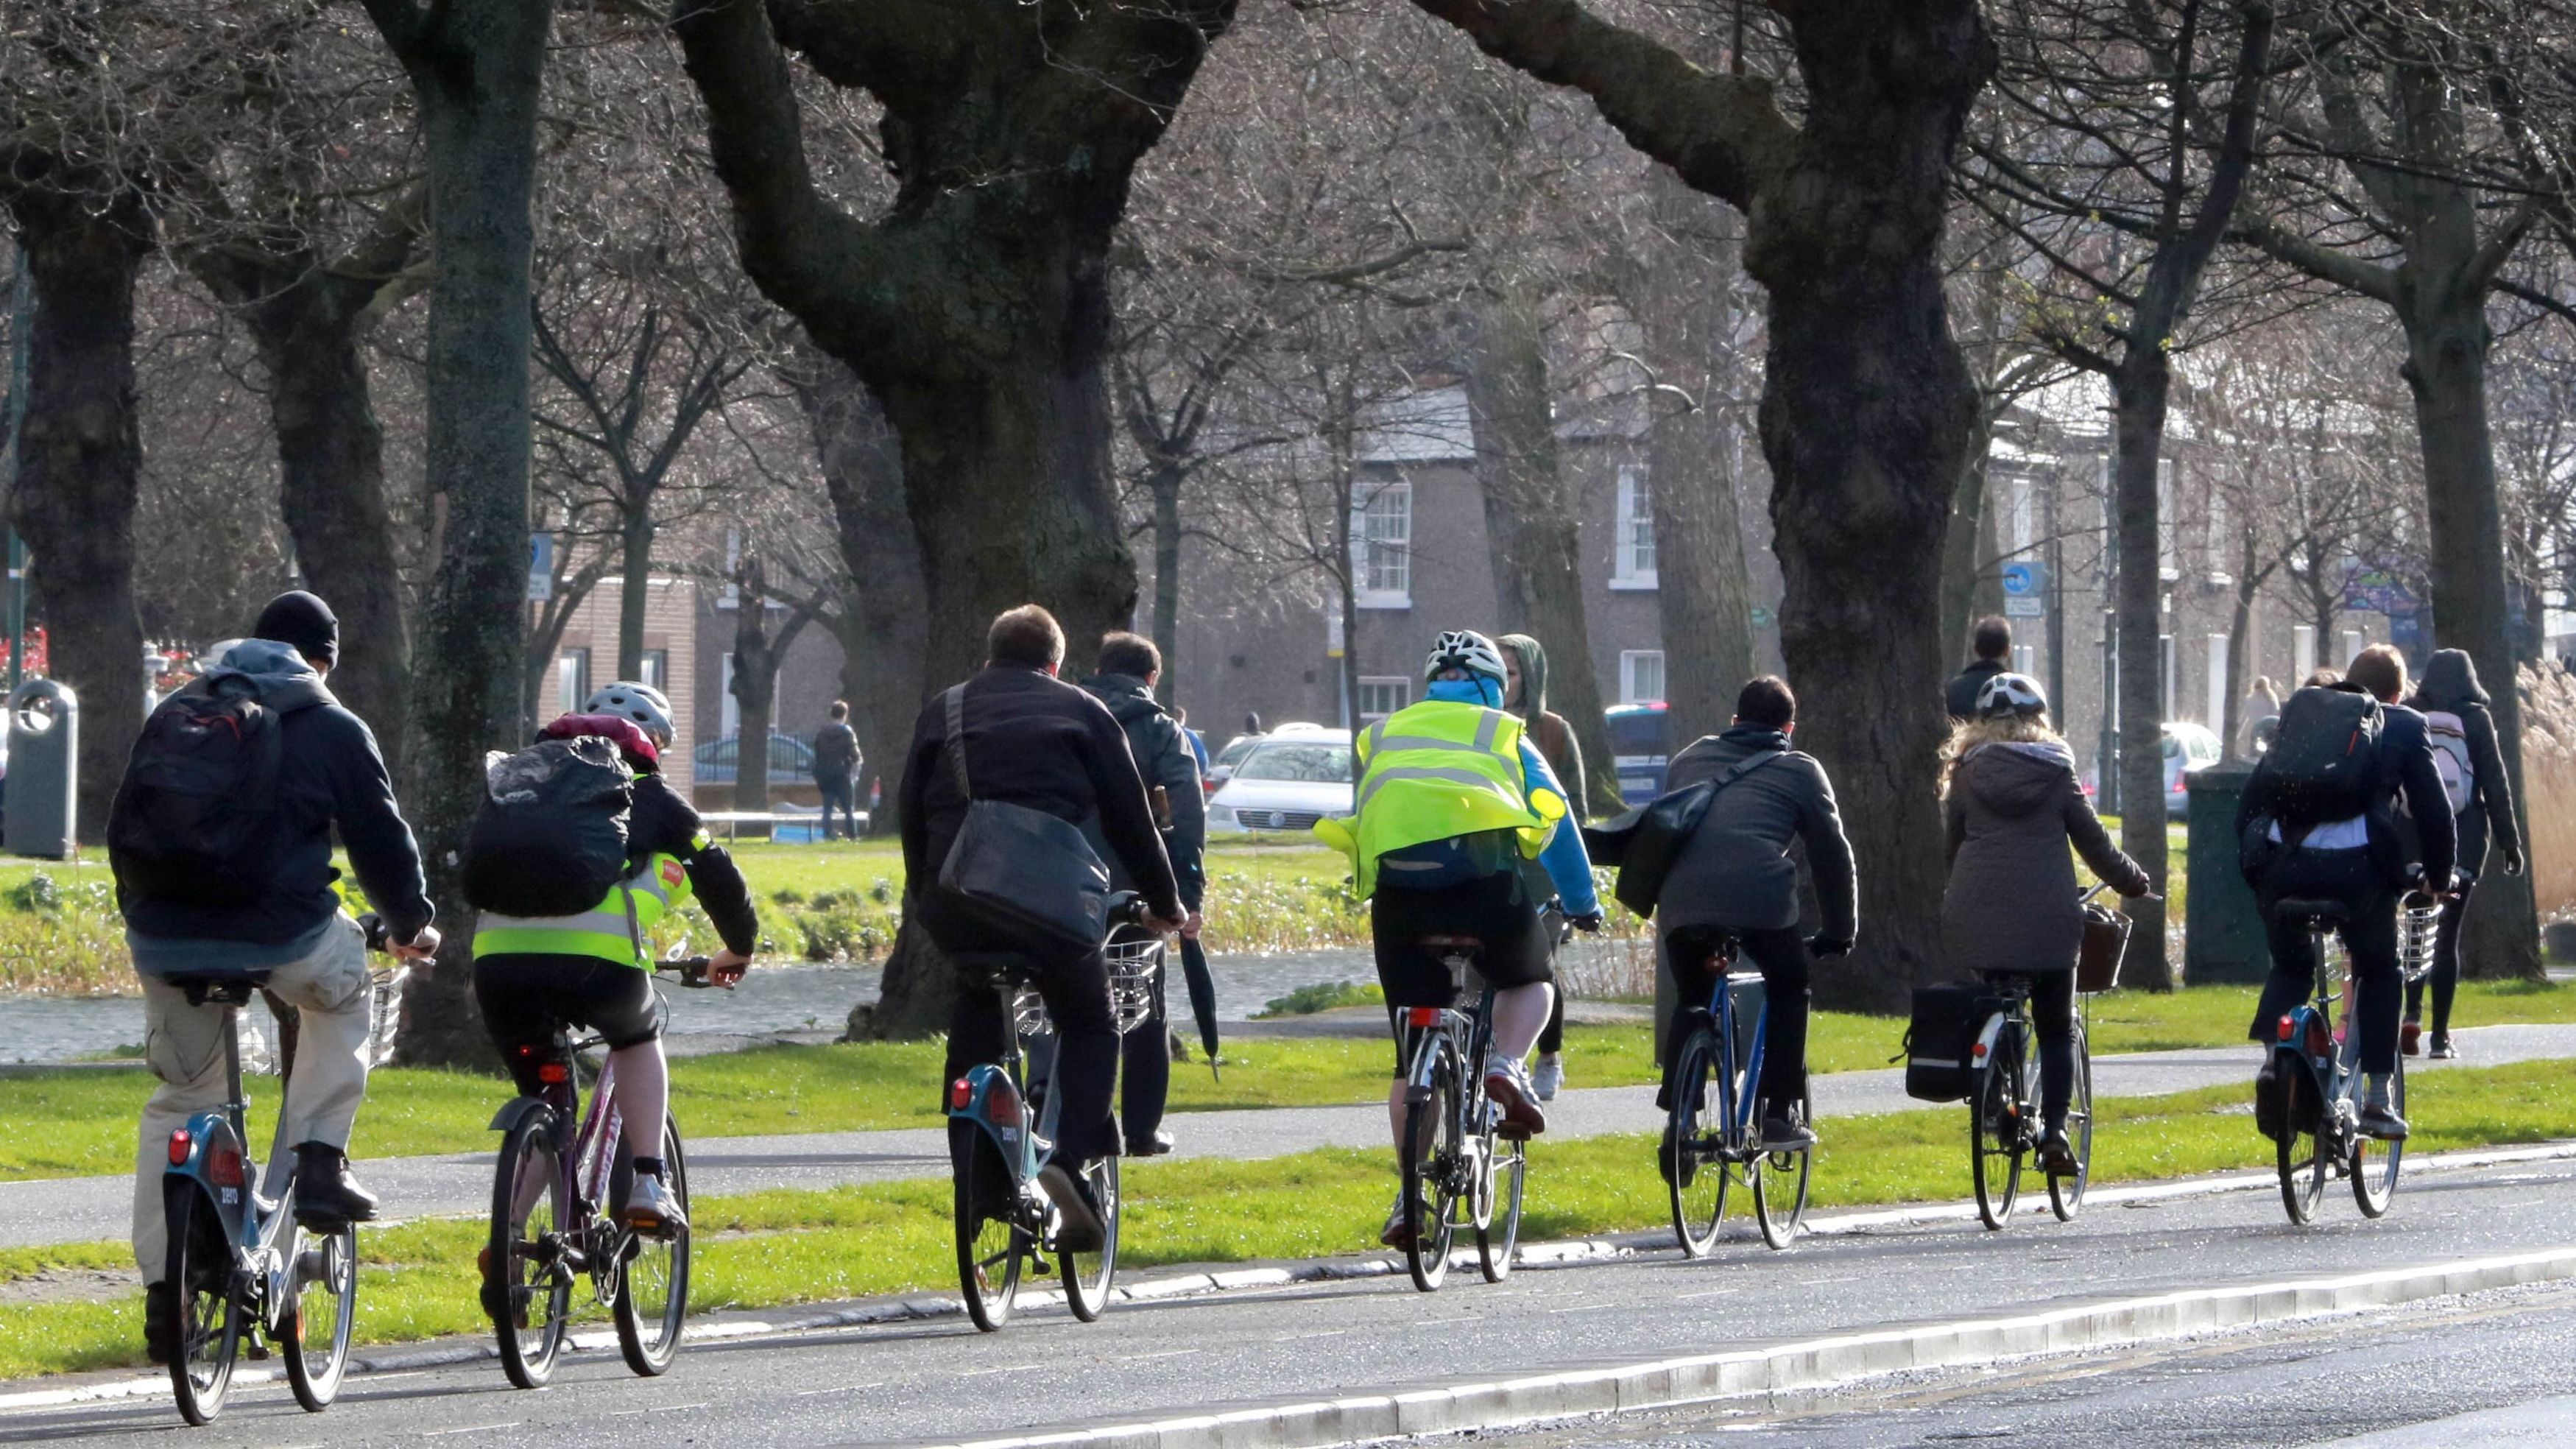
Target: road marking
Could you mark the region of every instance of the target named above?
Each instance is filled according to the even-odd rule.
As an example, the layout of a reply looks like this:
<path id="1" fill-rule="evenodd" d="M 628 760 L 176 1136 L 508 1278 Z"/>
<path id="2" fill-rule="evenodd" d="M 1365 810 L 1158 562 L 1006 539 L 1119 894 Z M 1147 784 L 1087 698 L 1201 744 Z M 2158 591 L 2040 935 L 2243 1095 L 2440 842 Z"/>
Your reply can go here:
<path id="1" fill-rule="evenodd" d="M 1305 1333 L 1284 1336 L 1274 1341 L 1285 1342 L 1326 1338 L 1346 1335 L 1348 1330 L 1328 1330 L 1319 1332 Z"/>
<path id="2" fill-rule="evenodd" d="M 1192 1355 L 1202 1351 L 1195 1349 L 1183 1349 L 1148 1353 L 1119 1355 L 1123 1359 L 1130 1362 Z"/>
<path id="3" fill-rule="evenodd" d="M 710 1407 L 710 1402 L 698 1402 L 694 1403 L 651 1407 L 614 1412 L 612 1417 L 625 1417 L 682 1412 Z"/>
<path id="4" fill-rule="evenodd" d="M 509 1422 L 421 1431 L 420 1437 L 442 1437 L 473 1433 L 491 1432 L 519 1427 L 526 1421 L 507 1421 Z"/>
<path id="5" fill-rule="evenodd" d="M 1550 1309 L 1551 1315 L 1560 1315 L 1623 1307 L 1628 1305 L 1617 1302 L 1611 1302 Z"/>
<path id="6" fill-rule="evenodd" d="M 856 1392 L 885 1386 L 883 1380 L 868 1383 L 831 1388 L 800 1391 L 794 1396 L 803 1397 Z"/>
<path id="7" fill-rule="evenodd" d="M 1744 1290 L 1740 1287 L 1730 1287 L 1696 1292 L 1677 1296 L 1676 1301 L 1682 1301 L 1738 1294 Z"/>
<path id="8" fill-rule="evenodd" d="M 1480 1321 L 1480 1317 L 1475 1315 L 1416 1320 L 1415 1327 L 1436 1326 Z"/>

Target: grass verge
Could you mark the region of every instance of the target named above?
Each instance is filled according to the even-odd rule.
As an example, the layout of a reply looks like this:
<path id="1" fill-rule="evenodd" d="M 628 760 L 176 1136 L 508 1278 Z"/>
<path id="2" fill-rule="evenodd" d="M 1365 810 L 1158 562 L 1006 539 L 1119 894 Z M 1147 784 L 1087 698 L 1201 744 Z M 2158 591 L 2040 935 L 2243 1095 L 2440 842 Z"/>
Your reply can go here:
<path id="1" fill-rule="evenodd" d="M 694 1213 L 701 1239 L 692 1297 L 699 1311 L 762 1308 L 917 1290 L 952 1291 L 948 1183 L 922 1180 L 825 1191 L 775 1191 L 700 1201 Z M 1121 1255 L 1128 1267 L 1306 1257 L 1364 1249 L 1372 1243 L 1390 1190 L 1392 1159 L 1387 1151 L 1334 1149 L 1256 1161 L 1131 1162 Z M 141 1293 L 129 1287 L 18 1302 L 36 1284 L 123 1265 L 122 1244 L 0 1251 L 0 1379 L 139 1363 Z M 482 1229 L 470 1221 L 413 1223 L 364 1235 L 359 1337 L 369 1344 L 481 1332 L 472 1268 Z M 2104 1100 L 2094 1162 L 2098 1182 L 2157 1179 L 2269 1166 L 2272 1147 L 2253 1131 L 2241 1086 L 2163 1097 Z M 1961 1111 L 1941 1110 L 1825 1122 L 1812 1199 L 1820 1209 L 1959 1198 L 1968 1191 Z M 1667 1219 L 1663 1188 L 1652 1167 L 1653 1134 L 1538 1143 L 1533 1150 L 1525 1235 L 1534 1239 L 1657 1227 Z M 2556 1139 L 2576 1130 L 2565 1101 L 2566 1063 L 2540 1062 L 2429 1074 L 2409 1086 L 2417 1153 Z"/>

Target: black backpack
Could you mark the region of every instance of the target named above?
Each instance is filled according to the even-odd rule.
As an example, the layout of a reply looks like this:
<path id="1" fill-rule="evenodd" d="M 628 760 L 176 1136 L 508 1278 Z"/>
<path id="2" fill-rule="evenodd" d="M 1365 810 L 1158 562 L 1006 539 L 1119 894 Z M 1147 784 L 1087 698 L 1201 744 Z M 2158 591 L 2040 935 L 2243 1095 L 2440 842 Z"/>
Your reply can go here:
<path id="1" fill-rule="evenodd" d="M 173 695 L 152 712 L 134 746 L 110 812 L 108 839 L 111 866 L 120 890 L 138 897 L 217 909 L 254 905 L 271 890 L 281 847 L 278 823 L 283 747 L 281 713 L 267 707 L 249 682 L 229 678 Z"/>
<path id="2" fill-rule="evenodd" d="M 468 834 L 462 881 L 467 901 L 479 910 L 523 918 L 567 917 L 596 909 L 629 872 L 629 828 L 634 776 L 612 742 L 594 735 L 567 740 L 550 740 L 489 762 L 486 799 Z"/>
<path id="3" fill-rule="evenodd" d="M 2382 726 L 2382 708 L 2376 699 L 2364 692 L 2311 686 L 2298 690 L 2283 706 L 2277 731 L 2261 767 L 2270 784 L 2270 812 L 2282 824 L 2286 838 L 2297 839 L 2289 832 L 2367 814 L 2377 778 L 2376 749 Z"/>

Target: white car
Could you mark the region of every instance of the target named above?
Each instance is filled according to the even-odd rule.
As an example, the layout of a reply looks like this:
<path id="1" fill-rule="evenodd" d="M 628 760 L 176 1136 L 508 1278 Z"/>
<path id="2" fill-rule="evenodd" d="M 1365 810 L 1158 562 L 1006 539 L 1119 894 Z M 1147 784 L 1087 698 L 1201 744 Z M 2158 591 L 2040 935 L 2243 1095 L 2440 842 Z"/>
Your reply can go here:
<path id="1" fill-rule="evenodd" d="M 1321 818 L 1349 816 L 1353 811 L 1353 752 L 1348 731 L 1306 727 L 1291 732 L 1287 727 L 1262 739 L 1238 764 L 1209 801 L 1206 825 L 1210 833 L 1305 832 Z"/>
<path id="2" fill-rule="evenodd" d="M 2183 818 L 2189 813 L 2186 776 L 2219 763 L 2224 753 L 2217 736 L 2203 725 L 2185 721 L 2168 721 L 2162 727 L 2162 754 L 2168 818 Z"/>

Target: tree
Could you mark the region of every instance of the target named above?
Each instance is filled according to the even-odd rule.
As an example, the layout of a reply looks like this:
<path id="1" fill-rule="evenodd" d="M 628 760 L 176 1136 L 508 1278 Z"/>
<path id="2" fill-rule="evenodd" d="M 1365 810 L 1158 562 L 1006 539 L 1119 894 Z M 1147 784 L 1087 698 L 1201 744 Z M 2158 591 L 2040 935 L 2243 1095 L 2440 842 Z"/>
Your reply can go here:
<path id="1" fill-rule="evenodd" d="M 1967 113 L 1994 64 L 1994 50 L 1974 0 L 1850 0 L 1833 6 L 1772 0 L 1763 23 L 1780 27 L 1804 106 L 1797 121 L 1781 110 L 1779 81 L 1750 73 L 1740 48 L 1726 74 L 1695 66 L 1675 44 L 1606 20 L 1576 0 L 1415 0 L 1510 66 L 1585 94 L 1632 145 L 1747 216 L 1746 271 L 1765 286 L 1770 310 L 1760 430 L 1774 482 L 1771 506 L 1785 586 L 1781 643 L 1805 705 L 1800 740 L 1832 769 L 1853 830 L 1862 895 L 1863 943 L 1850 969 L 1820 979 L 1820 1002 L 1901 1010 L 1911 981 L 1940 972 L 1937 923 L 1944 859 L 1931 781 L 1941 731 L 1937 548 L 1971 434 L 1976 397 L 1948 325 L 1938 259 L 1951 156 Z"/>
<path id="2" fill-rule="evenodd" d="M 811 602 L 792 604 L 784 621 L 772 632 L 768 618 L 771 592 L 759 553 L 746 551 L 731 574 L 737 591 L 733 647 L 734 667 L 729 687 L 739 705 L 736 765 L 736 810 L 765 813 L 769 808 L 770 739 L 778 668 L 796 638 L 817 615 Z"/>

